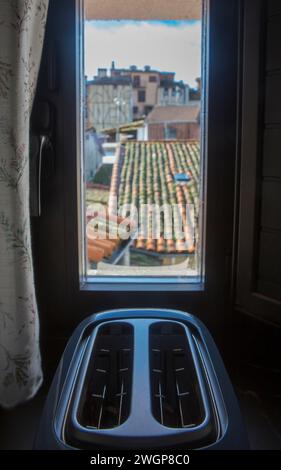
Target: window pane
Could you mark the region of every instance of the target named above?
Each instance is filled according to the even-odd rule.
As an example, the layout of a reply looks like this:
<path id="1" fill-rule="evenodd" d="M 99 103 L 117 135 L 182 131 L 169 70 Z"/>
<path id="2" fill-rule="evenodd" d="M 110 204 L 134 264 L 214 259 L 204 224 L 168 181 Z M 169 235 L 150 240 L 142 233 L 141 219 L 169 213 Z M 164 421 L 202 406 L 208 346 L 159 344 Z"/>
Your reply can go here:
<path id="1" fill-rule="evenodd" d="M 146 102 L 146 92 L 143 90 L 139 90 L 138 93 L 138 101 L 141 102 Z"/>
<path id="2" fill-rule="evenodd" d="M 137 6 L 135 16 L 131 11 L 126 18 L 106 19 L 104 11 L 98 1 L 86 0 L 86 18 L 84 22 L 85 104 L 83 108 L 84 172 L 85 189 L 84 193 L 86 270 L 88 276 L 165 277 L 187 278 L 201 275 L 201 215 L 200 192 L 202 177 L 202 161 L 200 140 L 201 130 L 201 79 L 202 41 L 201 2 L 190 0 L 189 14 L 184 19 L 174 15 L 170 5 L 170 17 L 167 18 L 167 2 L 163 0 L 163 16 L 157 9 L 158 18 L 138 19 Z"/>

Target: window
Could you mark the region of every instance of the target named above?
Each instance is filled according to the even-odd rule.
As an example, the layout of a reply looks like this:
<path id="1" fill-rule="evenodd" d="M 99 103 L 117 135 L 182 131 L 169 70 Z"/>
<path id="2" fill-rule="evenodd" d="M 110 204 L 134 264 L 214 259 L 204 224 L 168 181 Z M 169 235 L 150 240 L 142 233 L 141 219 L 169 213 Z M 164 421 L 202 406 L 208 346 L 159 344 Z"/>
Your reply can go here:
<path id="1" fill-rule="evenodd" d="M 140 76 L 135 75 L 133 78 L 133 86 L 135 87 L 139 87 L 140 85 Z"/>
<path id="2" fill-rule="evenodd" d="M 145 102 L 146 100 L 146 94 L 145 90 L 139 90 L 138 93 L 138 102 Z"/>
<path id="3" fill-rule="evenodd" d="M 145 114 L 147 115 L 152 111 L 153 107 L 154 106 L 148 106 L 150 105 L 146 106 L 145 107 Z"/>
<path id="4" fill-rule="evenodd" d="M 237 105 L 237 33 L 239 29 L 238 12 L 239 2 L 215 0 L 206 3 L 203 25 L 203 37 L 207 42 L 203 55 L 202 113 L 200 125 L 204 127 L 200 148 L 200 171 L 188 182 L 188 175 L 176 174 L 175 181 L 194 188 L 194 182 L 198 179 L 203 195 L 199 189 L 199 219 L 195 255 L 184 255 L 184 262 L 192 262 L 196 269 L 191 271 L 187 268 L 180 270 L 177 261 L 172 265 L 171 255 L 164 264 L 155 266 L 155 252 L 147 252 L 145 257 L 131 245 L 130 254 L 137 254 L 137 263 L 133 266 L 124 266 L 121 261 L 105 258 L 95 266 L 88 261 L 86 245 L 87 208 L 98 200 L 106 204 L 108 200 L 108 189 L 99 191 L 83 184 L 84 172 L 82 164 L 85 157 L 80 150 L 81 135 L 76 120 L 80 116 L 78 94 L 84 85 L 84 71 L 89 69 L 89 64 L 78 74 L 84 54 L 79 55 L 78 40 L 82 35 L 76 30 L 79 20 L 76 0 L 50 1 L 48 25 L 40 76 L 40 93 L 37 100 L 44 98 L 53 102 L 58 118 L 54 123 L 56 139 L 56 169 L 51 181 L 46 181 L 43 196 L 43 209 L 44 216 L 35 221 L 33 234 L 36 265 L 38 269 L 38 292 L 42 317 L 49 320 L 53 331 L 71 331 L 82 318 L 89 314 L 116 307 L 148 307 L 177 308 L 194 313 L 213 326 L 220 323 L 225 314 L 225 303 L 229 289 L 229 271 L 233 242 L 233 189 L 235 185 L 235 172 Z M 120 141 L 133 144 L 136 140 L 149 143 L 149 139 L 159 143 L 163 138 L 163 126 L 159 123 L 146 122 L 142 128 L 143 118 L 134 118 L 129 122 L 120 123 Z M 97 131 L 103 151 L 102 164 L 113 165 L 116 151 L 116 128 L 105 127 L 106 117 L 100 115 L 102 109 L 99 104 L 95 111 L 104 132 Z M 177 20 L 187 4 L 186 19 L 190 11 L 190 4 L 198 4 L 197 0 L 174 0 L 164 3 L 172 6 L 171 19 L 177 14 Z M 57 66 L 57 73 L 50 76 L 48 72 L 55 43 L 60 45 L 61 52 Z M 120 1 L 114 15 L 111 10 L 111 17 L 117 21 L 128 18 L 127 2 Z M 167 60 L 161 67 L 146 56 L 136 65 L 141 68 L 147 63 L 157 70 L 168 70 L 170 64 Z M 110 4 L 114 6 L 117 0 L 92 0 L 89 4 L 99 8 L 99 13 Z M 132 0 L 136 8 L 146 2 L 150 10 L 162 5 L 162 0 L 156 2 Z M 105 57 L 99 38 L 98 47 L 94 47 L 97 39 L 95 35 L 90 51 L 100 54 L 101 59 Z M 225 74 L 228 70 L 223 89 L 218 88 L 217 80 Z M 190 65 L 186 46 L 180 62 Z M 159 106 L 163 95 L 159 92 L 157 96 L 159 103 L 153 110 L 153 115 Z M 111 68 L 112 57 L 105 59 L 105 67 Z M 162 7 L 154 15 L 163 21 Z M 90 10 L 84 25 L 94 20 Z M 112 54 L 111 41 L 107 40 L 108 28 L 103 40 L 108 43 Z M 127 63 L 134 64 L 138 59 L 131 56 Z M 123 63 L 116 62 L 115 67 L 122 71 Z M 151 263 L 147 266 L 140 265 L 144 258 Z M 191 88 L 197 89 L 196 82 L 189 80 Z M 88 76 L 89 80 L 97 73 L 95 68 Z M 104 180 L 103 172 L 99 171 L 99 181 Z M 100 14 L 99 21 L 105 20 L 105 15 Z M 138 18 L 138 11 L 134 12 L 134 19 Z M 111 95 L 106 94 L 104 99 L 111 99 Z M 206 158 L 208 171 L 204 172 Z M 124 55 L 128 55 L 128 49 L 124 48 Z M 175 80 L 180 81 L 180 76 L 176 75 Z M 120 115 L 124 105 L 120 104 Z M 198 29 L 198 22 L 193 27 Z"/>
<path id="5" fill-rule="evenodd" d="M 166 134 L 165 137 L 167 140 L 172 139 L 170 140 L 175 139 L 177 138 L 177 131 L 176 127 L 170 127 L 170 126 L 165 129 L 166 132 L 164 133 Z"/>
<path id="6" fill-rule="evenodd" d="M 192 86 L 201 74 L 202 48 L 201 19 L 175 21 L 171 7 L 171 20 L 100 20 L 93 17 L 86 19 L 84 26 L 84 57 L 85 69 L 82 76 L 93 76 L 96 70 L 114 62 L 114 69 L 108 69 L 106 90 L 98 95 L 95 102 L 89 103 L 88 112 L 93 112 L 93 121 L 97 120 L 95 139 L 101 144 L 87 151 L 95 168 L 94 177 L 89 171 L 90 179 L 86 181 L 84 204 L 85 273 L 88 279 L 125 278 L 129 281 L 136 278 L 146 281 L 157 279 L 185 280 L 189 282 L 200 279 L 202 271 L 201 218 L 200 192 L 203 175 L 201 143 L 199 139 L 190 141 L 188 133 L 181 132 L 181 140 L 177 140 L 177 121 L 187 123 L 199 114 L 200 104 L 177 109 L 169 103 L 163 106 L 161 102 L 161 92 L 168 96 L 170 88 L 176 91 L 176 80 Z M 146 55 L 144 63 L 149 63 L 170 82 L 163 90 L 159 83 L 156 93 L 149 88 L 149 83 L 158 83 L 157 75 L 151 75 L 143 89 L 133 90 L 140 85 L 140 75 L 132 75 L 132 70 L 140 70 L 144 51 Z M 116 94 L 111 88 L 112 74 L 116 75 L 118 63 L 122 64 L 122 78 L 133 77 L 120 83 Z M 114 33 L 114 39 L 109 50 L 103 42 L 109 31 Z M 112 116 L 110 122 L 99 125 L 98 114 Z M 177 49 L 177 55 L 167 53 L 171 37 Z M 139 107 L 138 103 L 145 103 L 149 97 L 149 105 Z M 199 137 L 201 124 L 198 120 L 197 134 Z M 99 53 L 95 53 L 95 44 Z"/>

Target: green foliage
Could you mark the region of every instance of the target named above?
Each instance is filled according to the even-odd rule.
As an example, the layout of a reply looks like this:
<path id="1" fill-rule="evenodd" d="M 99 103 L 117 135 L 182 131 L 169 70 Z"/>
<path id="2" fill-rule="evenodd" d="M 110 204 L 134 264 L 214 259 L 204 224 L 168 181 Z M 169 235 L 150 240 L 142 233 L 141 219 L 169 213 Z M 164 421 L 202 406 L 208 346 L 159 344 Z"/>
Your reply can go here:
<path id="1" fill-rule="evenodd" d="M 93 183 L 97 184 L 101 184 L 105 186 L 110 186 L 112 173 L 113 165 L 107 164 L 102 166 L 93 179 Z"/>

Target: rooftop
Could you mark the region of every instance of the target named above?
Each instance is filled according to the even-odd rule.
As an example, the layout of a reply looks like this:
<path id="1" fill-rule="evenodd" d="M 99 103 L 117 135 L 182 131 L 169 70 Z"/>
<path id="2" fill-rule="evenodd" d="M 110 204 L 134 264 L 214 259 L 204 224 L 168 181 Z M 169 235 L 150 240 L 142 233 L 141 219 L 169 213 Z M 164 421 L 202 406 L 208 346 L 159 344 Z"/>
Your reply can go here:
<path id="1" fill-rule="evenodd" d="M 111 68 L 111 73 L 123 73 L 123 72 L 131 74 L 140 73 L 149 73 L 158 74 L 161 76 L 175 76 L 175 72 L 167 71 L 161 71 L 157 69 L 154 69 L 149 66 L 144 66 L 144 68 L 143 69 L 133 65 L 130 66 L 126 68 Z"/>
<path id="2" fill-rule="evenodd" d="M 182 81 L 168 80 L 170 79 L 163 78 L 165 79 L 161 79 L 160 83 L 160 87 L 163 88 L 173 88 L 175 87 L 184 88 L 187 86 L 188 88 L 188 85 Z"/>
<path id="3" fill-rule="evenodd" d="M 144 126 L 144 119 L 140 119 L 140 120 L 133 121 L 129 123 L 125 123 L 120 125 L 118 129 L 119 129 L 119 132 L 127 132 L 136 130 Z M 116 133 L 117 129 L 117 127 L 113 127 L 111 128 L 106 128 L 101 130 L 100 133 Z"/>
<path id="4" fill-rule="evenodd" d="M 88 259 L 96 264 L 104 260 L 112 264 L 116 264 L 130 246 L 138 252 L 148 253 L 153 256 L 172 256 L 192 254 L 196 251 L 196 242 L 198 235 L 199 193 L 200 150 L 198 141 L 160 142 L 135 141 L 122 144 L 118 148 L 111 178 L 111 184 L 108 203 L 105 213 L 99 213 L 89 206 L 87 213 L 87 223 Z M 144 204 L 161 207 L 165 205 L 176 206 L 182 217 L 182 237 L 178 236 L 174 222 L 168 228 L 168 238 L 164 232 L 166 227 L 164 223 L 162 214 L 160 220 L 160 234 L 157 238 L 149 236 L 149 232 L 143 231 L 143 226 L 139 223 L 137 232 L 135 220 L 129 214 L 129 219 L 124 218 L 124 214 L 116 216 L 114 202 L 117 198 L 117 209 L 119 213 L 122 206 L 128 205 L 136 207 L 139 213 Z M 126 231 L 125 226 L 130 219 L 132 229 L 132 233 L 137 233 L 137 237 L 127 238 L 122 236 Z M 120 230 L 116 231 L 118 224 L 126 223 Z M 117 235 L 108 235 L 114 233 Z"/>
<path id="5" fill-rule="evenodd" d="M 146 142 L 130 142 L 122 144 L 120 153 L 114 164 L 109 201 L 109 212 L 111 212 L 111 200 L 117 198 L 119 207 L 132 204 L 139 209 L 142 204 L 156 204 L 160 207 L 166 204 L 176 205 L 182 210 L 184 234 L 183 239 L 178 239 L 172 223 L 170 238 L 164 237 L 161 219 L 161 233 L 158 239 L 147 238 L 139 231 L 138 237 L 134 243 L 136 249 L 163 254 L 180 254 L 195 253 L 195 240 L 196 230 L 195 221 L 198 215 L 200 150 L 198 141 L 166 142 Z M 186 204 L 193 213 L 190 218 L 186 217 Z M 176 176 L 180 174 L 189 176 L 184 181 L 180 181 Z"/>
<path id="6" fill-rule="evenodd" d="M 149 114 L 147 117 L 147 123 L 178 122 L 182 122 L 197 123 L 199 118 L 200 110 L 200 104 L 193 104 L 191 105 L 182 106 L 178 105 L 174 106 L 173 105 L 163 106 L 155 106 L 153 110 Z"/>
<path id="7" fill-rule="evenodd" d="M 130 76 L 103 76 L 99 77 L 97 76 L 92 80 L 87 80 L 86 85 L 120 85 L 126 85 L 130 86 L 132 84 L 132 80 Z"/>

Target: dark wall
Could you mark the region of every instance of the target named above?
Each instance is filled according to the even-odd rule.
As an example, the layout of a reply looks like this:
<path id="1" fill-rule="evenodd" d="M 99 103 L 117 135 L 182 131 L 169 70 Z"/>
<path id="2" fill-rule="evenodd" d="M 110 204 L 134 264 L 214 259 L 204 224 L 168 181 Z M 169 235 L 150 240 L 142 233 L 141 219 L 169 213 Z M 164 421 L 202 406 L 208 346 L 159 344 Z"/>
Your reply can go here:
<path id="1" fill-rule="evenodd" d="M 237 285 L 235 301 L 237 308 L 270 322 L 281 324 L 281 46 L 281 1 L 271 0 L 244 0 L 244 35 L 242 84 L 241 124 L 241 143 L 240 202 L 238 216 L 239 232 L 237 250 Z"/>
<path id="2" fill-rule="evenodd" d="M 265 79 L 265 96 L 263 130 L 264 134 L 261 174 L 261 204 L 260 229 L 258 275 L 258 290 L 265 296 L 281 301 L 281 12 L 280 1 L 269 2 L 266 26 L 267 30 L 266 37 L 266 55 L 264 67 Z"/>
<path id="3" fill-rule="evenodd" d="M 236 219 L 235 229 L 237 234 L 233 267 L 233 312 L 227 334 L 229 341 L 228 359 L 238 364 L 238 373 L 244 363 L 253 364 L 257 374 L 261 376 L 261 368 L 265 371 L 270 368 L 280 370 L 281 318 L 281 46 L 281 0 L 243 0 L 243 17 L 240 77 L 240 99 L 238 103 L 237 178 L 236 192 L 237 196 Z"/>

